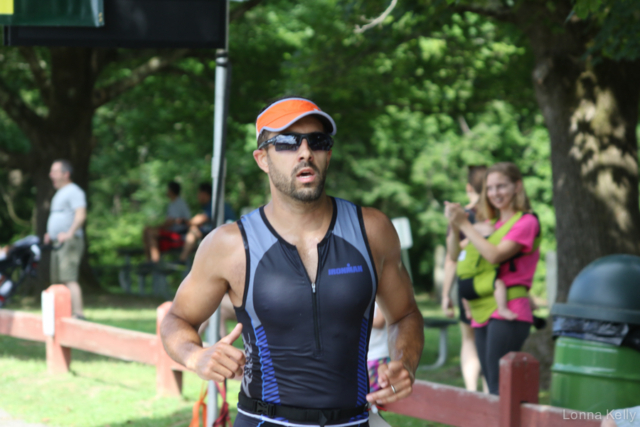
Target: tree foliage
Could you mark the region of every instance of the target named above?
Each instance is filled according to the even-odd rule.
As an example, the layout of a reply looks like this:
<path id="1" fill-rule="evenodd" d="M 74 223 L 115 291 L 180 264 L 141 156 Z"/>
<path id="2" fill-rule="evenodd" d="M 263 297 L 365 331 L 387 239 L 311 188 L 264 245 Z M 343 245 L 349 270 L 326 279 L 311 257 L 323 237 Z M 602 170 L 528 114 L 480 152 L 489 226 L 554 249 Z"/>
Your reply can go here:
<path id="1" fill-rule="evenodd" d="M 415 245 L 410 254 L 417 285 L 430 287 L 434 246 L 443 243 L 446 225 L 442 212 L 444 199 L 465 203 L 464 186 L 467 165 L 514 161 L 525 174 L 525 186 L 543 225 L 543 252 L 555 246 L 549 138 L 530 83 L 534 57 L 527 41 L 516 26 L 466 11 L 455 11 L 442 2 L 420 2 L 398 5 L 383 23 L 361 34 L 353 29 L 385 10 L 387 2 L 316 0 L 300 3 L 282 0 L 262 3 L 230 26 L 230 55 L 233 66 L 227 153 L 227 198 L 238 213 L 243 207 L 256 207 L 268 201 L 267 181 L 250 156 L 255 147 L 255 115 L 269 99 L 286 93 L 311 97 L 337 120 L 338 132 L 327 188 L 330 194 L 379 208 L 389 215 L 410 217 Z M 93 121 L 94 145 L 90 170 L 90 250 L 96 264 L 116 264 L 115 247 L 140 242 L 142 225 L 159 221 L 164 214 L 166 182 L 174 178 L 182 183 L 185 197 L 196 212 L 195 192 L 198 182 L 210 180 L 214 64 L 213 52 L 201 51 L 187 55 L 96 110 Z M 27 60 L 14 49 L 3 48 L 0 75 L 37 108 L 43 108 Z M 584 8 L 582 0 L 576 3 L 576 14 L 601 17 L 602 52 L 613 57 L 634 50 L 635 39 L 624 41 L 614 24 L 611 35 L 605 37 L 607 24 L 615 14 L 617 3 L 601 1 Z M 13 123 L 0 111 L 0 149 L 14 153 L 28 151 L 29 142 Z M 121 51 L 123 59 L 107 68 L 98 89 L 133 73 L 138 63 L 133 52 Z M 0 214 L 6 239 L 27 231 Z M 24 181 L 21 199 L 23 219 L 28 206 L 29 182 Z"/>

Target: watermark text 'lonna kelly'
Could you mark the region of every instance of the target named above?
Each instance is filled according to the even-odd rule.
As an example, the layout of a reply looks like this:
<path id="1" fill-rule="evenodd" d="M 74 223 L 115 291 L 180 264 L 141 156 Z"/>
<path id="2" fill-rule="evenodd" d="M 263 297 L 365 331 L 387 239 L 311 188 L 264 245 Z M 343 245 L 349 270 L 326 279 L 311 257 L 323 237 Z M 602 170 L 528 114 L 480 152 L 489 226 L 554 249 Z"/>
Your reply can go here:
<path id="1" fill-rule="evenodd" d="M 627 420 L 633 423 L 636 417 L 637 413 L 628 409 L 613 410 L 609 410 L 604 413 L 598 412 L 579 412 L 564 409 L 563 412 L 563 419 L 568 420 L 602 420 L 607 418 L 615 420 Z"/>

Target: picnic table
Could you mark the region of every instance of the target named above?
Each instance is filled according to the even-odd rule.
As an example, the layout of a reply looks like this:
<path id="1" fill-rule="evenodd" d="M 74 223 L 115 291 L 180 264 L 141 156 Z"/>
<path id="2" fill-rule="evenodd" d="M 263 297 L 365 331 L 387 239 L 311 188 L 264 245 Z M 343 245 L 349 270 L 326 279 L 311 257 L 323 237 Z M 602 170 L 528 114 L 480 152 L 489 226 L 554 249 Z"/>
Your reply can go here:
<path id="1" fill-rule="evenodd" d="M 423 365 L 418 368 L 420 370 L 434 370 L 443 366 L 446 361 L 448 353 L 447 349 L 448 343 L 448 327 L 455 325 L 459 322 L 453 319 L 444 318 L 426 317 L 424 320 L 424 328 L 435 328 L 440 330 L 438 358 L 434 364 L 428 365 Z"/>
<path id="2" fill-rule="evenodd" d="M 171 274 L 178 272 L 182 273 L 182 277 L 185 277 L 191 266 L 163 261 L 156 263 L 146 261 L 135 263 L 134 259 L 139 258 L 144 255 L 144 251 L 142 247 L 122 247 L 117 249 L 118 255 L 124 258 L 123 263 L 119 269 L 118 277 L 121 288 L 127 293 L 133 293 L 133 276 L 137 276 L 138 288 L 138 294 L 142 296 L 147 295 L 159 296 L 168 299 L 171 295 L 168 284 L 167 277 Z M 163 252 L 163 255 L 176 256 L 180 254 L 180 249 Z M 147 277 L 151 277 L 151 291 L 147 292 Z"/>

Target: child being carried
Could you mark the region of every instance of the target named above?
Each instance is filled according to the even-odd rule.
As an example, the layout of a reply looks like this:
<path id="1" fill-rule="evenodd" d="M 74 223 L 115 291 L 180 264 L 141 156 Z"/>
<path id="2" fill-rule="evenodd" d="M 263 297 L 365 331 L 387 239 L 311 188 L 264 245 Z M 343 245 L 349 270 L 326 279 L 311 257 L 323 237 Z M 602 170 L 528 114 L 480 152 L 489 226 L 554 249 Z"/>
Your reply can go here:
<path id="1" fill-rule="evenodd" d="M 497 311 L 500 316 L 507 320 L 515 320 L 518 315 L 509 309 L 507 303 L 508 302 L 507 295 L 507 288 L 504 282 L 500 279 L 496 277 L 494 284 L 494 297 L 498 306 Z M 485 237 L 489 237 L 496 229 L 490 221 L 481 221 L 473 224 L 473 227 L 481 234 Z M 471 319 L 471 311 L 469 303 L 466 299 L 462 298 L 463 305 L 468 319 Z M 468 243 L 468 238 L 460 242 L 461 248 L 465 248 Z"/>

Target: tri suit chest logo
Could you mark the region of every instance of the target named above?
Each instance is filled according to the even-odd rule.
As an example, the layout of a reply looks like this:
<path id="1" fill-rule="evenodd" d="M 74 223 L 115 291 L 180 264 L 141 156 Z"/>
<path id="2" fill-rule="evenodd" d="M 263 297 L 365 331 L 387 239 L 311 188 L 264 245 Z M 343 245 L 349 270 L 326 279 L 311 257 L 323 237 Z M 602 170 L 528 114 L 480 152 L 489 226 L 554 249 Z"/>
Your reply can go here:
<path id="1" fill-rule="evenodd" d="M 361 265 L 353 266 L 349 265 L 351 264 L 347 264 L 346 267 L 334 268 L 328 270 L 328 275 L 337 275 L 348 274 L 359 273 L 363 272 L 363 268 Z"/>

